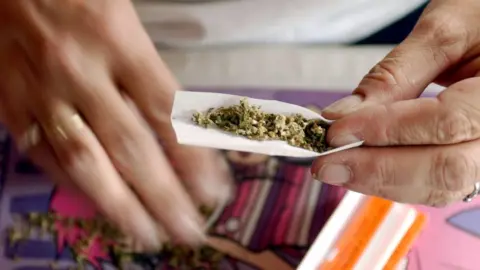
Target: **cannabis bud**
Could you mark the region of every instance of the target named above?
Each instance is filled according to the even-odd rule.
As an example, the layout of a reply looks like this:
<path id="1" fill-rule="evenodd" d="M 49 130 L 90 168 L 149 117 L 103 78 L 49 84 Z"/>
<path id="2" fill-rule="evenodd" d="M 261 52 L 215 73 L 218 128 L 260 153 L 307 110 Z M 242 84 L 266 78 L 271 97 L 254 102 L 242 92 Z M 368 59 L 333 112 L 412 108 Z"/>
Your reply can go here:
<path id="1" fill-rule="evenodd" d="M 88 251 L 94 241 L 99 241 L 102 249 L 108 253 L 109 249 L 113 260 L 120 269 L 127 269 L 127 267 L 132 261 L 136 251 L 134 246 L 135 244 L 133 240 L 125 236 L 115 227 L 102 217 L 86 218 L 82 218 L 64 217 L 52 212 L 47 213 L 30 213 L 26 216 L 20 217 L 19 224 L 15 224 L 9 231 L 9 239 L 10 245 L 14 246 L 19 242 L 29 239 L 32 235 L 32 231 L 38 231 L 40 236 L 48 234 L 57 235 L 59 227 L 65 230 L 79 230 L 84 232 L 78 235 L 78 239 L 71 247 L 77 262 L 77 267 L 72 269 L 85 269 L 85 263 L 86 259 L 84 256 Z M 219 269 L 219 264 L 222 258 L 226 255 L 208 246 L 204 246 L 197 248 L 193 248 L 165 243 L 158 255 L 165 259 L 167 264 L 172 267 L 183 269 L 198 269 L 208 264 L 211 269 Z M 208 218 L 212 214 L 213 210 L 202 205 L 199 210 L 201 214 Z M 51 269 L 58 269 L 56 262 L 52 262 Z"/>
<path id="2" fill-rule="evenodd" d="M 320 119 L 307 119 L 303 116 L 299 114 L 285 115 L 262 112 L 260 106 L 249 105 L 246 99 L 242 99 L 239 105 L 235 105 L 228 107 L 210 108 L 207 112 L 203 113 L 198 112 L 193 115 L 192 119 L 196 124 L 205 128 L 212 127 L 216 127 L 227 132 L 254 140 L 279 140 L 284 141 L 293 146 L 321 153 L 329 149 L 326 140 L 326 133 L 328 129 L 328 123 Z"/>

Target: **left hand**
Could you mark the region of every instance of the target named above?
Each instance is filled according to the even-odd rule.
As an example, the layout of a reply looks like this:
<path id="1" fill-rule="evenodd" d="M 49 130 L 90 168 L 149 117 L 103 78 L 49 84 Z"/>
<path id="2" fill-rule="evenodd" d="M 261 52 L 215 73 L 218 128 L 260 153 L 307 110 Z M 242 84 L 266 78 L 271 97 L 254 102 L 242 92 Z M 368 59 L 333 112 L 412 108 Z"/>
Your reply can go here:
<path id="1" fill-rule="evenodd" d="M 180 87 L 162 60 L 138 18 L 131 0 L 21 0 L 17 1 L 0 1 L 0 120 L 12 135 L 20 151 L 29 156 L 55 182 L 75 188 L 93 202 L 104 217 L 124 233 L 138 241 L 147 249 L 157 250 L 166 240 L 189 245 L 197 245 L 205 240 L 204 221 L 198 211 L 198 204 L 213 206 L 228 199 L 232 187 L 228 165 L 217 150 L 187 147 L 177 143 L 170 117 L 175 91 Z"/>
<path id="2" fill-rule="evenodd" d="M 365 76 L 353 94 L 325 109 L 322 114 L 329 119 L 337 119 L 329 131 L 327 138 L 334 147 L 363 139 L 366 146 L 317 158 L 311 170 L 319 180 L 363 193 L 402 202 L 435 206 L 442 206 L 461 200 L 473 191 L 474 185 L 480 178 L 480 2 L 476 0 L 432 0 L 409 37 L 392 51 Z M 432 81 L 448 88 L 434 98 L 417 98 Z"/>

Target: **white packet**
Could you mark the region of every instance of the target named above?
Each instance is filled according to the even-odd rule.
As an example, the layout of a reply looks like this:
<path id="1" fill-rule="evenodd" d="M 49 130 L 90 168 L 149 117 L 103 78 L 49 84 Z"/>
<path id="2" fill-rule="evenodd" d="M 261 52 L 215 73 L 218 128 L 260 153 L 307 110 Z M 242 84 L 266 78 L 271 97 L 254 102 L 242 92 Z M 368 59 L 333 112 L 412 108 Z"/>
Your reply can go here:
<path id="1" fill-rule="evenodd" d="M 236 151 L 249 152 L 273 156 L 285 156 L 303 158 L 315 157 L 325 155 L 363 145 L 363 141 L 336 148 L 325 152 L 319 153 L 292 146 L 283 141 L 275 140 L 268 140 L 262 141 L 252 140 L 222 131 L 216 128 L 205 128 L 197 125 L 193 122 L 192 117 L 195 112 L 203 113 L 209 109 L 224 106 L 238 105 L 242 99 L 247 98 L 249 104 L 260 106 L 262 111 L 279 114 L 289 115 L 297 113 L 302 115 L 308 119 L 322 119 L 329 123 L 333 121 L 325 119 L 313 111 L 303 107 L 296 105 L 273 100 L 267 100 L 255 99 L 242 96 L 214 93 L 182 91 L 176 91 L 171 118 L 176 136 L 179 144 L 213 148 Z"/>

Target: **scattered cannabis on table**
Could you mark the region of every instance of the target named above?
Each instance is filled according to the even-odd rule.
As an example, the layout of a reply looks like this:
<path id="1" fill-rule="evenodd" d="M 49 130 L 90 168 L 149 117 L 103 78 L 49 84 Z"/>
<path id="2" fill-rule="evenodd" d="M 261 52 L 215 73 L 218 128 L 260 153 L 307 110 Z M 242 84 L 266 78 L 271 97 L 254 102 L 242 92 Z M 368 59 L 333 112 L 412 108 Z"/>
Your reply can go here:
<path id="1" fill-rule="evenodd" d="M 317 152 L 323 152 L 329 149 L 326 140 L 326 133 L 328 129 L 328 124 L 324 121 L 320 119 L 307 119 L 303 116 L 299 114 L 285 115 L 263 112 L 260 106 L 250 105 L 245 97 L 240 102 L 240 104 L 227 107 L 211 108 L 205 113 L 198 112 L 194 113 L 192 120 L 197 124 L 205 128 L 212 127 L 217 127 L 224 131 L 256 140 L 282 140 L 293 146 L 298 147 Z"/>
<path id="2" fill-rule="evenodd" d="M 122 269 L 128 266 L 132 261 L 135 255 L 135 250 L 127 243 L 129 243 L 121 232 L 101 217 L 88 219 L 65 217 L 50 212 L 48 213 L 29 213 L 27 216 L 23 217 L 24 221 L 20 226 L 14 226 L 9 229 L 9 244 L 13 246 L 25 240 L 29 239 L 34 230 L 38 231 L 40 236 L 49 234 L 56 235 L 56 228 L 59 226 L 64 226 L 69 229 L 80 229 L 85 233 L 80 235 L 78 240 L 75 245 L 71 247 L 78 266 L 71 269 L 85 269 L 86 258 L 84 256 L 92 243 L 96 239 L 100 240 L 102 249 L 112 255 L 112 260 Z M 205 246 L 195 249 L 187 247 L 166 243 L 158 253 L 167 263 L 171 267 L 178 269 L 219 269 L 218 264 L 226 255 L 208 246 Z M 205 217 L 209 217 L 213 211 L 206 207 L 201 207 L 200 211 Z M 55 262 L 52 262 L 51 269 L 57 269 Z"/>

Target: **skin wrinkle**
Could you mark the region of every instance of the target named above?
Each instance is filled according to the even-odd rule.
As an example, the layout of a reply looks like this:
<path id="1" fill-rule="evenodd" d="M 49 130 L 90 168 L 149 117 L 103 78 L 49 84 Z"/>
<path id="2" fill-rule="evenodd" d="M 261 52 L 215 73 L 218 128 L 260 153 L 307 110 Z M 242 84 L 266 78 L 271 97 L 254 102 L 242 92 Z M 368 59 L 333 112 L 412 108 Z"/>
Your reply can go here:
<path id="1" fill-rule="evenodd" d="M 326 112 L 338 119 L 330 128 L 327 136 L 331 138 L 351 132 L 365 138 L 364 147 L 318 158 L 312 167 L 313 173 L 327 163 L 353 164 L 354 181 L 345 185 L 348 189 L 403 202 L 439 206 L 444 206 L 460 200 L 473 191 L 474 181 L 479 181 L 480 161 L 480 110 L 478 106 L 480 98 L 480 79 L 472 76 L 480 76 L 480 28 L 478 23 L 480 16 L 480 2 L 473 0 L 457 1 L 451 0 L 431 1 L 412 33 L 365 76 L 353 93 L 362 95 L 365 101 L 352 110 L 342 112 L 342 108 L 325 108 Z M 406 99 L 419 96 L 427 85 L 433 81 L 442 82 L 449 87 L 436 97 L 411 100 Z"/>
<path id="2" fill-rule="evenodd" d="M 429 47 L 425 49 L 429 51 L 428 52 L 427 54 L 433 55 L 433 60 L 436 64 L 437 66 L 441 67 L 448 66 L 450 60 L 445 52 L 439 48 Z M 440 53 L 435 53 L 437 51 Z"/>
<path id="3" fill-rule="evenodd" d="M 419 87 L 422 89 L 427 86 L 428 83 L 424 85 L 419 85 L 420 82 L 415 81 L 402 71 L 405 69 L 412 69 L 412 67 L 403 61 L 398 62 L 398 58 L 402 59 L 405 58 L 404 54 L 402 50 L 394 50 L 395 53 L 391 53 L 382 61 L 373 68 L 375 76 L 367 75 L 358 88 L 362 88 L 362 83 L 371 79 L 375 81 L 376 80 L 387 85 L 387 87 L 382 89 L 387 91 L 383 94 L 389 95 L 393 95 L 391 99 L 398 100 L 413 98 L 418 97 L 419 92 L 414 96 L 407 95 L 409 92 L 403 91 L 399 85 L 405 88 L 413 89 Z M 416 44 L 423 44 L 419 46 L 421 47 L 414 49 L 422 51 L 424 47 L 425 49 L 435 53 L 432 54 L 433 62 L 440 55 L 447 59 L 440 68 L 445 69 L 447 65 L 456 62 L 463 52 L 463 51 L 454 52 L 453 50 L 448 50 L 445 48 L 446 44 L 449 46 L 457 43 L 463 41 L 460 37 L 450 37 L 450 32 L 444 34 L 445 30 L 441 30 L 441 34 L 436 34 L 432 39 L 435 41 L 424 44 L 425 35 L 414 42 L 415 38 L 414 34 L 410 43 L 405 42 L 409 47 Z M 429 29 L 428 33 L 437 28 L 437 22 L 428 23 L 424 26 L 419 26 Z M 439 38 L 446 41 L 438 41 L 434 38 Z M 384 97 L 379 100 L 388 100 L 388 98 Z M 376 93 L 376 97 L 378 98 L 380 93 Z M 354 93 L 358 93 L 357 89 Z M 428 58 L 428 56 L 421 59 Z M 435 45 L 437 43 L 440 45 Z"/>
<path id="4" fill-rule="evenodd" d="M 398 125 L 397 130 L 396 129 L 397 134 L 402 134 L 401 139 L 399 145 L 404 145 L 410 143 L 416 145 L 420 145 L 426 142 L 428 142 L 432 135 L 431 129 L 435 134 L 438 130 L 433 127 L 439 122 L 436 116 L 432 116 L 432 121 L 428 121 L 428 123 L 421 123 L 425 125 L 424 127 L 430 127 L 430 129 L 419 129 L 418 125 L 414 125 L 412 126 L 408 125 L 408 122 L 415 121 L 415 115 L 409 115 L 408 114 L 409 118 L 403 118 L 403 125 Z M 430 115 L 424 114 L 423 118 L 424 117 L 430 117 Z M 407 136 L 402 136 L 405 135 Z"/>
<path id="5" fill-rule="evenodd" d="M 381 63 L 385 63 L 383 67 L 392 77 L 394 81 L 394 86 L 398 89 L 392 94 L 399 95 L 394 99 L 399 100 L 407 99 L 412 97 L 405 97 L 405 92 L 401 90 L 400 84 L 403 87 L 412 88 L 416 86 L 414 78 L 410 78 L 404 73 L 403 69 L 411 69 L 412 67 L 408 62 L 399 60 L 403 58 L 402 51 L 397 51 L 398 55 L 391 58 L 386 59 L 386 61 L 383 61 L 378 65 L 381 66 Z M 391 60 L 391 66 L 387 65 Z M 401 68 L 394 68 L 399 67 Z"/>
<path id="6" fill-rule="evenodd" d="M 436 98 L 443 104 L 442 108 L 446 111 L 439 118 L 440 125 L 438 126 L 437 130 L 445 132 L 438 132 L 437 136 L 437 140 L 441 143 L 447 144 L 452 143 L 458 143 L 473 140 L 480 138 L 480 121 L 474 119 L 480 118 L 480 110 L 473 104 L 456 99 L 454 95 L 452 98 L 451 94 L 441 94 Z M 457 93 L 463 89 L 456 87 Z M 446 138 L 442 138 L 443 135 Z"/>
<path id="7" fill-rule="evenodd" d="M 396 74 L 392 73 L 389 66 L 391 62 L 395 62 L 395 58 L 387 58 L 384 64 L 383 62 L 376 65 L 371 71 L 371 73 L 367 74 L 364 78 L 364 80 L 369 80 L 376 81 L 385 87 L 380 88 L 385 91 L 381 92 L 385 97 L 380 98 L 383 100 L 387 100 L 390 95 L 394 99 L 398 98 L 396 96 L 402 91 L 398 91 L 399 87 L 397 81 Z M 393 91 L 391 90 L 397 89 L 397 91 Z M 358 87 L 360 88 L 363 86 L 361 85 Z"/>
<path id="8" fill-rule="evenodd" d="M 468 119 L 461 113 L 456 110 L 447 110 L 442 116 L 438 118 L 437 123 L 437 128 L 436 139 L 435 143 L 440 144 L 452 144 L 461 142 L 465 141 L 465 138 L 471 138 L 465 134 L 464 135 L 466 123 L 469 123 Z"/>
<path id="9" fill-rule="evenodd" d="M 389 168 L 394 168 L 392 167 L 396 165 L 395 164 L 391 158 L 387 158 L 381 160 L 379 165 L 377 165 L 378 174 L 377 179 L 379 179 L 380 186 L 379 189 L 387 188 L 393 186 L 398 186 L 399 181 L 398 180 L 396 175 L 391 173 L 393 171 Z"/>
<path id="10" fill-rule="evenodd" d="M 376 130 L 378 131 L 378 135 L 376 136 L 380 145 L 398 144 L 399 140 L 397 135 L 399 134 L 397 133 L 393 130 L 387 126 L 387 128 L 383 128 L 381 124 L 377 122 L 377 125 Z M 381 115 L 382 118 L 389 115 L 389 109 L 386 105 L 381 105 L 377 108 L 380 112 L 373 114 L 372 112 L 370 120 L 371 119 L 376 119 L 376 115 Z M 395 134 L 395 136 L 392 135 Z"/>
<path id="11" fill-rule="evenodd" d="M 455 18 L 454 20 L 450 19 L 445 19 L 452 16 L 451 10 L 446 12 L 439 13 L 429 17 L 427 16 L 419 22 L 419 28 L 425 27 L 425 31 L 419 31 L 418 34 L 421 38 L 427 38 L 421 33 L 425 32 L 430 42 L 427 42 L 435 53 L 434 56 L 440 54 L 445 60 L 444 67 L 457 63 L 468 50 L 468 45 L 471 44 L 469 32 L 465 30 L 464 23 L 459 21 Z"/>
<path id="12" fill-rule="evenodd" d="M 459 190 L 464 187 L 458 183 L 461 181 L 465 181 L 467 175 L 465 175 L 464 169 L 468 169 L 465 165 L 465 159 L 462 155 L 454 154 L 454 156 L 450 153 L 442 153 L 438 155 L 437 167 L 435 171 L 438 171 L 436 179 L 437 179 L 436 184 L 441 186 L 443 190 L 455 192 Z"/>
<path id="13" fill-rule="evenodd" d="M 393 126 L 387 125 L 386 127 L 382 124 L 384 123 L 379 123 L 379 127 L 376 128 L 379 130 L 383 130 L 384 132 L 379 134 L 381 135 L 377 137 L 380 142 L 383 142 L 379 145 L 385 146 L 390 145 L 398 145 L 403 144 L 404 139 L 406 132 L 406 131 L 399 132 L 398 127 L 399 126 Z M 378 108 L 381 108 L 383 112 L 379 112 L 379 113 L 375 115 L 383 115 L 385 119 L 388 119 L 392 112 L 390 107 L 386 105 L 382 105 Z M 383 122 L 386 120 L 382 121 Z"/>
<path id="14" fill-rule="evenodd" d="M 446 202 L 442 203 L 441 201 L 445 196 L 443 195 L 444 193 L 433 189 L 431 190 L 430 190 L 427 197 L 425 201 L 426 201 L 427 205 L 438 208 L 446 206 L 447 204 Z"/>

